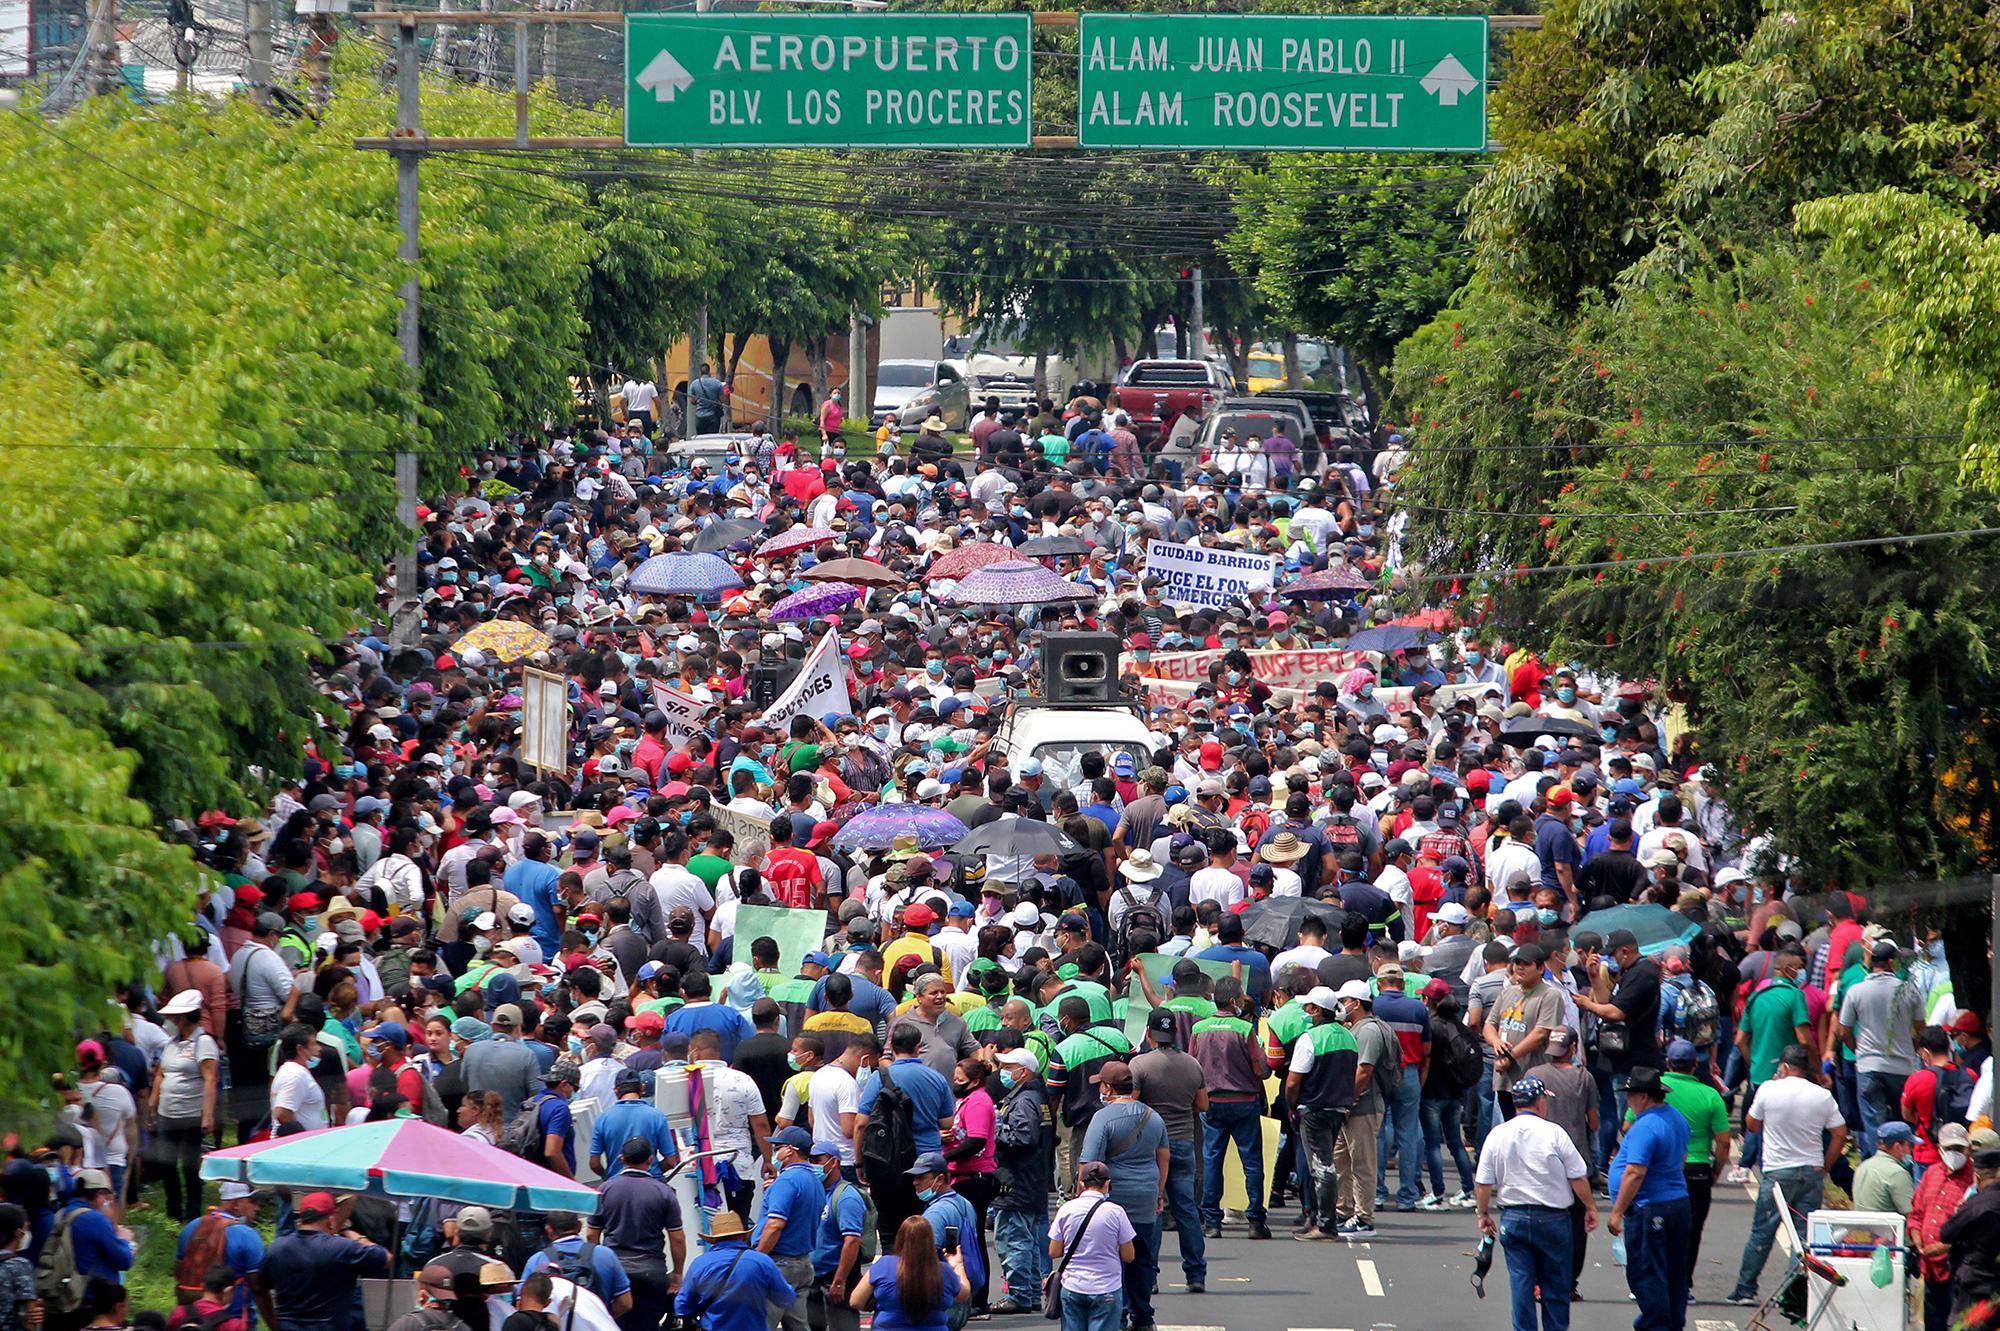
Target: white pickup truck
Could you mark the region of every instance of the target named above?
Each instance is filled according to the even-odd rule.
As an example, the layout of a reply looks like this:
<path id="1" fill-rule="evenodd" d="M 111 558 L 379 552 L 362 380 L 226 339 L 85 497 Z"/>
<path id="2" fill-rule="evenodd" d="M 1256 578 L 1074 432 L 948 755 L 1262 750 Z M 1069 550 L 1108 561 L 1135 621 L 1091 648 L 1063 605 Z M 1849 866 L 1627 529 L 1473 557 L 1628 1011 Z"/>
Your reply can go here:
<path id="1" fill-rule="evenodd" d="M 1059 704 L 1017 702 L 1002 722 L 994 746 L 1005 753 L 1010 770 L 1016 770 L 1029 758 L 1040 759 L 1049 778 L 1060 788 L 1069 788 L 1081 782 L 1080 764 L 1083 753 L 1102 752 L 1109 759 L 1118 752 L 1130 752 L 1138 768 L 1148 766 L 1158 742 L 1131 703 Z"/>

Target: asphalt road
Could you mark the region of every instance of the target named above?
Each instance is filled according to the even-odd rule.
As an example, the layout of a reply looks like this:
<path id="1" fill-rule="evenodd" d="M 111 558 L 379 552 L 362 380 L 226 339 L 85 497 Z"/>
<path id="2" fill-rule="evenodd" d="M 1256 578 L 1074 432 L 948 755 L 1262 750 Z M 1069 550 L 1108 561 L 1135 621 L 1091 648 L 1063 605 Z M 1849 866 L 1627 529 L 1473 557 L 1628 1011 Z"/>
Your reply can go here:
<path id="1" fill-rule="evenodd" d="M 1157 1314 L 1161 1331 L 1368 1331 L 1374 1327 L 1421 1331 L 1508 1325 L 1509 1295 L 1503 1258 L 1497 1254 L 1482 1303 L 1469 1285 L 1477 1233 L 1472 1212 L 1377 1214 L 1378 1238 L 1364 1243 L 1298 1243 L 1287 1238 L 1296 1209 L 1288 1208 L 1273 1217 L 1273 1242 L 1249 1242 L 1241 1223 L 1225 1226 L 1223 1239 L 1209 1241 L 1207 1293 L 1193 1296 L 1184 1291 L 1176 1238 L 1163 1243 Z M 1687 1331 L 1741 1331 L 1755 1310 L 1726 1304 L 1748 1234 L 1752 1205 L 1743 1187 L 1719 1187 L 1705 1231 Z M 1601 1228 L 1589 1238 L 1589 1263 L 1580 1282 L 1584 1302 L 1572 1306 L 1573 1331 L 1629 1331 L 1634 1314 L 1621 1269 L 1612 1263 L 1609 1237 Z M 1784 1253 L 1775 1250 L 1766 1266 L 1759 1292 L 1771 1293 L 1784 1269 Z"/>

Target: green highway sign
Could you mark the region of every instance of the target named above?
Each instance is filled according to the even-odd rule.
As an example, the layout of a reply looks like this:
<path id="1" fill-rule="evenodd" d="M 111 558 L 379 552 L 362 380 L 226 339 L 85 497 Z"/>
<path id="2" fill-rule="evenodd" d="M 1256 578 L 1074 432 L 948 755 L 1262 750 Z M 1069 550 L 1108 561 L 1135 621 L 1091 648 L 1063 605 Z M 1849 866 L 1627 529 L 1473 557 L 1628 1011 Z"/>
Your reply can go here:
<path id="1" fill-rule="evenodd" d="M 879 14 L 651 13 L 626 16 L 625 139 L 633 146 L 675 147 L 1025 148 L 1031 144 L 1032 15 L 1026 14 Z"/>
<path id="2" fill-rule="evenodd" d="M 1485 151 L 1488 21 L 1483 17 L 1084 14 L 1079 32 L 1078 135 L 1080 147 L 1292 151 Z"/>

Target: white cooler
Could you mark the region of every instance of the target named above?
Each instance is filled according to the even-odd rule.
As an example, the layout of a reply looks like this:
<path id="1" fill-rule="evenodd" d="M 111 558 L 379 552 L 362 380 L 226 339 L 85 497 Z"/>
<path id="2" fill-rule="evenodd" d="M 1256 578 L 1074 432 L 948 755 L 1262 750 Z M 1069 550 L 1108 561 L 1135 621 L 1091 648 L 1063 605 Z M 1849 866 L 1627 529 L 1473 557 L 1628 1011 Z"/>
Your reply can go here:
<path id="1" fill-rule="evenodd" d="M 1837 1286 L 1816 1274 L 1809 1275 L 1808 1327 L 1815 1331 L 1904 1331 L 1906 1324 L 1905 1217 L 1900 1214 L 1843 1210 L 1817 1210 L 1807 1216 L 1805 1240 L 1809 1253 L 1845 1277 L 1846 1284 Z M 1891 1247 L 1892 1277 L 1887 1285 L 1877 1287 L 1869 1275 L 1877 1247 L 1884 1245 Z"/>

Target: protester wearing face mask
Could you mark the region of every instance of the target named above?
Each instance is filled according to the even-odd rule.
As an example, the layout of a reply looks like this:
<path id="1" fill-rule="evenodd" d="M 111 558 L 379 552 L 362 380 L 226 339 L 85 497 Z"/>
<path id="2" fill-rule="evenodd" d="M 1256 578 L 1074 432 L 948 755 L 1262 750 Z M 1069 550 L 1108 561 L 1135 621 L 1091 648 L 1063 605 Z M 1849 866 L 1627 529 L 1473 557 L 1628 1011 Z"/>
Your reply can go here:
<path id="1" fill-rule="evenodd" d="M 1917 1184 L 1910 1208 L 1906 1245 L 1919 1257 L 1919 1271 L 1923 1284 L 1924 1331 L 1948 1331 L 1955 1292 L 1949 1245 L 1938 1237 L 1943 1224 L 1956 1212 L 1976 1181 L 1971 1163 L 1970 1135 L 1963 1124 L 1949 1123 L 1937 1130 L 1938 1164 L 1926 1170 Z"/>
<path id="2" fill-rule="evenodd" d="M 153 1160 L 164 1168 L 168 1215 L 183 1224 L 200 1214 L 202 1191 L 199 1172 L 204 1140 L 216 1136 L 220 1046 L 201 1027 L 202 994 L 190 988 L 175 995 L 159 1011 L 170 1040 L 160 1051 L 148 1101 L 155 1122 Z"/>

